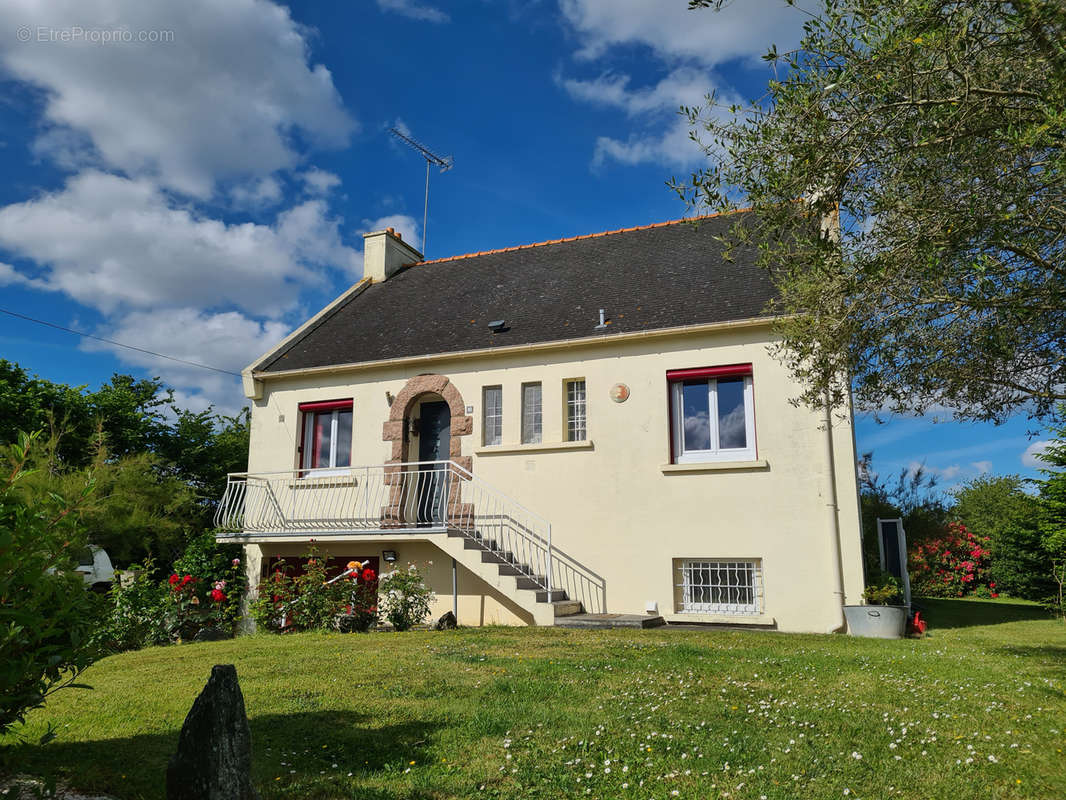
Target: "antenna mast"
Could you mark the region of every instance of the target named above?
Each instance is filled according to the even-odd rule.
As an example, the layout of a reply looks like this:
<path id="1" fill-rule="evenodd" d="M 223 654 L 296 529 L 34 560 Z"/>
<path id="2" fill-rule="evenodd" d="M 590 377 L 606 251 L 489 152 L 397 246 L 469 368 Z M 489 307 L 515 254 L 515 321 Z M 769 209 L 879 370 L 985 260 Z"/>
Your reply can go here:
<path id="1" fill-rule="evenodd" d="M 428 196 L 430 168 L 431 164 L 439 167 L 442 174 L 452 168 L 454 164 L 453 156 L 438 156 L 422 144 L 394 127 L 389 129 L 389 132 L 422 155 L 426 162 L 425 202 L 424 209 L 422 247 L 423 258 L 425 256 L 426 226 L 428 219 Z"/>

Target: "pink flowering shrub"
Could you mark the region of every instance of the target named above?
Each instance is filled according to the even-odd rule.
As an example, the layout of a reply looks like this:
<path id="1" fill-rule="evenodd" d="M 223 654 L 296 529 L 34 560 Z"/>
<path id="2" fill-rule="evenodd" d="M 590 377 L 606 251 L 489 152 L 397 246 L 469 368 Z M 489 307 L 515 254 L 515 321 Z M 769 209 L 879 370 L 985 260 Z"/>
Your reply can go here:
<path id="1" fill-rule="evenodd" d="M 989 568 L 990 563 L 989 538 L 976 536 L 960 523 L 955 522 L 948 525 L 942 535 L 911 544 L 908 555 L 908 564 L 912 593 L 917 596 L 940 597 L 963 597 L 969 595 L 998 598 L 995 582 L 990 579 Z"/>

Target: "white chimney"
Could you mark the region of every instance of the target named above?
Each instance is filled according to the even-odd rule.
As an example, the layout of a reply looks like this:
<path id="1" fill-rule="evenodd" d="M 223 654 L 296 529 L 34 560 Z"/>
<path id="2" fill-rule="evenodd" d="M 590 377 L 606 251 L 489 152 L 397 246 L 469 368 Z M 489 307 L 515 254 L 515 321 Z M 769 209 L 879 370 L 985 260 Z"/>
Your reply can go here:
<path id="1" fill-rule="evenodd" d="M 364 261 L 363 276 L 377 283 L 385 281 L 403 267 L 423 260 L 422 254 L 402 240 L 402 235 L 390 227 L 384 230 L 364 234 Z"/>

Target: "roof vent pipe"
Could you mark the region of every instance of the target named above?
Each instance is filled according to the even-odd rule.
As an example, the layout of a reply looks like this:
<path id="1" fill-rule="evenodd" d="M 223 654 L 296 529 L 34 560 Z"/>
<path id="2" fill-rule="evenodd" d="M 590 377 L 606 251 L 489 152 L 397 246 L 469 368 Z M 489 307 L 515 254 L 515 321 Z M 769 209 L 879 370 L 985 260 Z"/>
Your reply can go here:
<path id="1" fill-rule="evenodd" d="M 605 330 L 607 327 L 607 322 L 605 316 L 605 309 L 601 308 L 599 311 L 599 324 L 595 326 L 594 330 Z"/>

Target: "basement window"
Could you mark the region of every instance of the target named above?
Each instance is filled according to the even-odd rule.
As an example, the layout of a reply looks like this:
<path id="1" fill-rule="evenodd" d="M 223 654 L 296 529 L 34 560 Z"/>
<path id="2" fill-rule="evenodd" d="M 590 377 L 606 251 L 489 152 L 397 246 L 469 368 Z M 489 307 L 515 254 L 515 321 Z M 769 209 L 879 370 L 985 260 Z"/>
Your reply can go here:
<path id="1" fill-rule="evenodd" d="M 692 463 L 716 461 L 743 461 L 756 459 L 754 403 L 751 364 L 667 371 L 670 394 L 672 438 L 671 445 L 673 463 Z"/>
<path id="2" fill-rule="evenodd" d="M 302 421 L 302 431 L 299 462 L 302 470 L 314 470 L 316 475 L 344 473 L 351 463 L 353 416 L 353 400 L 340 400 L 304 403 L 299 405 Z"/>
<path id="3" fill-rule="evenodd" d="M 683 559 L 675 561 L 680 579 L 677 585 L 680 591 L 679 613 L 739 615 L 756 615 L 762 612 L 762 574 L 760 562 L 755 560 L 728 561 L 724 560 Z"/>

